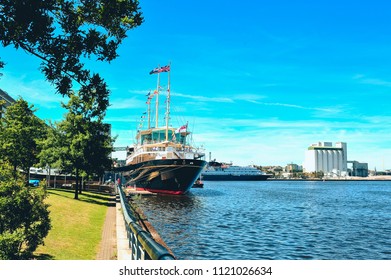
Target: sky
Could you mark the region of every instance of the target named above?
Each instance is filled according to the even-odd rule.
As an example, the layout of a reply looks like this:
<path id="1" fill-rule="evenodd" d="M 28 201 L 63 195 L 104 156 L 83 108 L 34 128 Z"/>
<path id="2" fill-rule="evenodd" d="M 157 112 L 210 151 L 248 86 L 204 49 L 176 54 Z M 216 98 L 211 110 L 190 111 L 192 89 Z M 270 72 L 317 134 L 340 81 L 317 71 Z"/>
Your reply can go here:
<path id="1" fill-rule="evenodd" d="M 120 56 L 111 63 L 88 61 L 87 66 L 105 79 L 111 91 L 110 104 L 105 121 L 112 125 L 112 134 L 117 136 L 115 147 L 132 146 L 142 113 L 147 109 L 146 94 L 157 87 L 156 75 L 148 74 L 153 68 L 171 63 L 171 124 L 175 127 L 188 123 L 194 145 L 205 148 L 206 159 L 214 159 L 239 165 L 285 165 L 289 163 L 303 164 L 305 150 L 312 144 L 320 141 L 335 142 L 346 142 L 348 159 L 368 163 L 370 169 L 382 170 L 391 168 L 391 2 L 374 0 L 350 1 L 256 1 L 252 0 L 232 1 L 204 0 L 197 1 L 161 0 L 151 1 L 141 0 L 140 5 L 145 22 L 139 27 L 130 31 L 118 51 Z M 0 87 L 16 99 L 19 95 L 38 108 L 37 115 L 43 119 L 57 121 L 61 120 L 65 111 L 59 106 L 63 99 L 45 79 L 39 68 L 39 61 L 23 52 L 8 48 L 0 48 L 0 58 L 7 63 L 0 81 Z M 162 88 L 167 87 L 167 74 L 160 74 Z"/>

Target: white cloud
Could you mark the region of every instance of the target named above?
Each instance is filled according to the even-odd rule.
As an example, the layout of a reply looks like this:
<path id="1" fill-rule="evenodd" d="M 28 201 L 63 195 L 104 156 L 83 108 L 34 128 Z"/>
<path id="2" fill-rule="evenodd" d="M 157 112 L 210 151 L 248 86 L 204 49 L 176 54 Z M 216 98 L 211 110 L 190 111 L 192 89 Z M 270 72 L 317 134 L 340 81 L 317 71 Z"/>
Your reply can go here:
<path id="1" fill-rule="evenodd" d="M 183 93 L 176 92 L 172 92 L 172 96 L 182 97 L 184 98 L 191 99 L 204 102 L 209 102 L 228 103 L 232 103 L 235 101 L 231 98 L 223 97 L 208 97 L 200 95 L 183 94 Z"/>
<path id="2" fill-rule="evenodd" d="M 370 167 L 380 166 L 381 157 L 376 158 L 371 151 L 384 152 L 384 156 L 390 155 L 390 149 L 383 146 L 383 142 L 391 143 L 391 126 L 381 128 L 381 124 L 367 123 L 359 120 L 347 122 L 327 121 L 285 121 L 274 119 L 260 121 L 256 120 L 234 119 L 220 119 L 218 124 L 215 119 L 199 118 L 195 121 L 197 125 L 195 133 L 193 137 L 198 145 L 202 144 L 208 153 L 212 152 L 212 158 L 222 161 L 231 161 L 235 164 L 244 165 L 252 164 L 267 165 L 284 165 L 291 162 L 302 164 L 304 157 L 304 151 L 313 143 L 320 141 L 340 142 L 338 141 L 348 142 L 348 159 L 369 163 Z"/>
<path id="3" fill-rule="evenodd" d="M 362 84 L 366 84 L 380 86 L 391 87 L 391 81 L 387 81 L 382 79 L 374 78 L 368 78 L 364 75 L 360 74 L 356 74 L 358 75 L 353 76 L 353 80 L 357 80 L 358 82 Z"/>
<path id="4" fill-rule="evenodd" d="M 380 158 L 372 155 L 377 153 L 368 153 L 368 151 L 379 151 L 384 149 L 382 142 L 391 142 L 391 117 L 385 116 L 371 116 L 351 117 L 343 105 L 332 107 L 306 106 L 286 103 L 270 102 L 263 102 L 265 96 L 254 94 L 241 94 L 233 95 L 229 98 L 209 97 L 179 93 L 173 93 L 176 97 L 189 99 L 191 103 L 201 106 L 203 102 L 213 103 L 232 103 L 245 101 L 266 106 L 274 106 L 292 108 L 303 110 L 312 110 L 315 119 L 305 120 L 283 120 L 276 118 L 250 118 L 240 117 L 226 118 L 223 113 L 218 119 L 214 113 L 210 119 L 200 114 L 193 116 L 195 129 L 193 138 L 197 146 L 203 145 L 207 152 L 206 156 L 208 160 L 208 153 L 212 152 L 212 158 L 222 161 L 232 162 L 241 165 L 255 164 L 264 165 L 284 165 L 291 162 L 301 164 L 304 159 L 304 152 L 308 146 L 315 142 L 322 141 L 336 142 L 341 141 L 348 143 L 348 149 L 349 159 L 356 160 L 369 163 L 370 169 L 374 166 L 380 166 Z M 131 117 L 114 116 L 109 118 L 110 122 L 129 123 L 129 130 L 117 130 L 112 132 L 119 135 L 116 145 L 121 146 L 131 145 L 134 139 L 137 121 L 131 121 Z M 121 103 L 134 104 L 134 108 L 138 106 L 142 107 L 146 105 L 135 97 L 128 99 L 118 100 L 117 110 L 122 107 Z M 344 118 L 334 118 L 343 114 Z M 141 91 L 137 94 L 145 94 L 146 91 Z"/>
<path id="5" fill-rule="evenodd" d="M 10 72 L 5 72 L 1 79 L 1 88 L 14 98 L 16 99 L 20 96 L 27 101 L 35 105 L 35 107 L 52 108 L 60 107 L 61 102 L 67 102 L 60 94 L 56 94 L 55 89 L 50 83 L 42 79 L 35 79 L 31 80 L 27 75 L 17 76 L 12 75 Z"/>
<path id="6" fill-rule="evenodd" d="M 136 97 L 133 97 L 129 98 L 111 98 L 110 107 L 111 110 L 126 109 L 143 108 L 145 105 L 145 101 L 140 100 Z"/>

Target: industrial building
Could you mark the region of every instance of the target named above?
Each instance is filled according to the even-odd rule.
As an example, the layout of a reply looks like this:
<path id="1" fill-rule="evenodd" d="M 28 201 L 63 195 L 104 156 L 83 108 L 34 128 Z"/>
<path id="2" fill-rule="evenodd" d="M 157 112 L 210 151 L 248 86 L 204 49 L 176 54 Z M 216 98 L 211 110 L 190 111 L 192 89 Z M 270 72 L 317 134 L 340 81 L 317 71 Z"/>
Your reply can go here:
<path id="1" fill-rule="evenodd" d="M 348 165 L 349 175 L 352 176 L 367 177 L 369 173 L 368 167 L 368 163 L 361 163 L 357 161 L 348 161 Z"/>
<path id="2" fill-rule="evenodd" d="M 322 172 L 326 174 L 341 176 L 346 175 L 347 171 L 347 144 L 343 142 L 337 142 L 334 147 L 332 142 L 319 142 L 311 145 L 305 152 L 305 159 L 303 165 L 304 172 Z"/>

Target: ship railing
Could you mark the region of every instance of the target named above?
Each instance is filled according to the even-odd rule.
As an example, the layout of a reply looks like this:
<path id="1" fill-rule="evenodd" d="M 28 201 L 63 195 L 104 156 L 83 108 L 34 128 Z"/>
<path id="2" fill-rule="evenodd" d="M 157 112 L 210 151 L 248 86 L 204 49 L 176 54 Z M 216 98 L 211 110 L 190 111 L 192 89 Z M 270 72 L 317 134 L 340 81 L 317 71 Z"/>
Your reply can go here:
<path id="1" fill-rule="evenodd" d="M 131 260 L 175 260 L 176 258 L 162 245 L 153 239 L 152 235 L 148 231 L 144 230 L 142 226 L 138 223 L 136 218 L 127 200 L 122 187 L 118 186 L 118 192 L 120 199 L 123 216 L 125 223 L 126 230 L 129 243 L 129 247 L 131 251 Z"/>

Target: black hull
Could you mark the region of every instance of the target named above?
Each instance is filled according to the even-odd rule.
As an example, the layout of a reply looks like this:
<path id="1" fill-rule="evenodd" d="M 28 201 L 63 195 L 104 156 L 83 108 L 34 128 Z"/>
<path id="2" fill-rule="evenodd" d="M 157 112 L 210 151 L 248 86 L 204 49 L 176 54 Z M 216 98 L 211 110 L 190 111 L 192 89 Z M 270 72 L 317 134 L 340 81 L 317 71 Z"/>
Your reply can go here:
<path id="1" fill-rule="evenodd" d="M 242 175 L 238 176 L 230 175 L 212 175 L 202 174 L 202 179 L 205 181 L 263 181 L 267 180 L 270 176 L 271 175 Z"/>
<path id="2" fill-rule="evenodd" d="M 184 160 L 180 159 L 165 159 L 163 160 L 152 160 L 133 165 L 126 166 L 116 170 L 121 171 L 126 179 L 128 184 L 137 188 L 147 190 L 155 193 L 176 194 L 174 195 L 185 194 L 190 189 L 199 177 L 201 172 L 207 163 L 202 160 L 192 160 L 188 159 Z"/>

